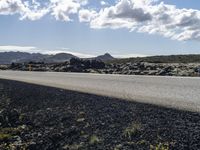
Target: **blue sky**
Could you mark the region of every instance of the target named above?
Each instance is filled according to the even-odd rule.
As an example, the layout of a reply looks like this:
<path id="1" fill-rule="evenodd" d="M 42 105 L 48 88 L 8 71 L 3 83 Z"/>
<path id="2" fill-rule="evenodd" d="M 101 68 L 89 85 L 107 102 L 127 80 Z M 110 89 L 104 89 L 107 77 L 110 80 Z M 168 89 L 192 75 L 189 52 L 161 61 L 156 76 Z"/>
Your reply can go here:
<path id="1" fill-rule="evenodd" d="M 2 5 L 0 1 L 0 51 L 20 50 L 30 52 L 41 52 L 45 53 L 54 52 L 71 52 L 75 54 L 83 56 L 90 56 L 101 54 L 108 52 L 116 56 L 122 57 L 129 56 L 182 54 L 200 53 L 200 1 L 194 0 L 169 0 L 153 2 L 150 0 L 144 0 L 142 4 L 136 0 L 113 0 L 109 1 L 91 0 L 87 2 L 83 0 L 46 0 L 44 5 L 44 1 L 30 1 L 28 5 L 22 0 L 6 0 Z M 159 19 L 157 19 L 167 15 L 168 21 Z M 11 9 L 13 5 L 17 6 L 15 10 Z M 172 5 L 177 6 L 172 9 Z M 165 15 L 163 9 L 166 8 Z"/>

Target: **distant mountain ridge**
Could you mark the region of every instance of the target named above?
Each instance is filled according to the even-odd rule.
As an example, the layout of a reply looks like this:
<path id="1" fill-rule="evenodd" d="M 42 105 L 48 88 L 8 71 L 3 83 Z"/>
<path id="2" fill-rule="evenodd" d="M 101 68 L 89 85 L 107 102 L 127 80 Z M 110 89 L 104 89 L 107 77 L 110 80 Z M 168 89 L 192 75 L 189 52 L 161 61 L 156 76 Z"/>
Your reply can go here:
<path id="1" fill-rule="evenodd" d="M 106 54 L 98 56 L 94 59 L 104 61 L 109 61 L 114 59 L 115 58 L 108 53 L 104 53 Z"/>
<path id="2" fill-rule="evenodd" d="M 77 57 L 71 54 L 65 53 L 61 53 L 53 55 L 43 54 L 39 53 L 35 53 L 19 52 L 1 52 L 0 55 L 0 64 L 9 64 L 14 62 L 15 63 L 20 63 L 32 61 L 39 62 L 51 63 L 56 62 L 63 62 L 68 60 L 72 58 L 73 58 Z"/>
<path id="3" fill-rule="evenodd" d="M 60 53 L 52 55 L 48 54 L 35 53 L 21 52 L 14 52 L 10 51 L 12 52 L 0 52 L 0 64 L 4 64 L 19 63 L 34 61 L 35 62 L 55 63 L 59 63 L 63 62 L 68 61 L 72 58 L 80 58 L 76 56 L 69 53 Z M 95 57 L 89 59 L 93 59 L 102 61 L 113 60 L 114 58 L 108 53 L 106 53 L 106 54 Z"/>

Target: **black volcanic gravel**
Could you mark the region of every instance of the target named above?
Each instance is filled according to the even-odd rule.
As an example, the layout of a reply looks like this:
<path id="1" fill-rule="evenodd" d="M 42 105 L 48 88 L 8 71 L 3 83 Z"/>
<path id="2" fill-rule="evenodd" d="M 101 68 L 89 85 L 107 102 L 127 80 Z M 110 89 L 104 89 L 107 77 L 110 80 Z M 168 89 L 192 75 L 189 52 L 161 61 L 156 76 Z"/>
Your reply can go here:
<path id="1" fill-rule="evenodd" d="M 132 149 L 141 150 L 166 150 L 170 149 L 177 150 L 196 150 L 200 149 L 200 114 L 155 106 L 155 105 L 144 104 L 100 96 L 59 89 L 7 80 L 0 80 L 0 150 L 8 149 L 19 150 L 23 149 L 38 150 L 60 150 L 64 149 L 71 150 L 128 150 Z"/>

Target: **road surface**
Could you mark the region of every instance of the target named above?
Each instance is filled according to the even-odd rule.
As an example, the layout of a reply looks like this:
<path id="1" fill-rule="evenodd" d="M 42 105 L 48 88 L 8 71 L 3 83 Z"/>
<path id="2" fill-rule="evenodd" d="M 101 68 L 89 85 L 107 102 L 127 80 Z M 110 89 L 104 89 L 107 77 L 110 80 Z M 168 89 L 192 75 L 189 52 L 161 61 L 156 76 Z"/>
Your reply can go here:
<path id="1" fill-rule="evenodd" d="M 7 79 L 20 81 L 42 85 L 60 88 L 82 92 L 113 97 L 127 100 L 153 104 L 159 105 L 167 107 L 175 108 L 192 111 L 200 112 L 200 78 L 196 77 L 168 77 L 146 76 L 120 75 L 109 75 L 95 74 L 73 73 L 47 72 L 32 72 L 10 71 L 0 71 L 0 79 Z"/>

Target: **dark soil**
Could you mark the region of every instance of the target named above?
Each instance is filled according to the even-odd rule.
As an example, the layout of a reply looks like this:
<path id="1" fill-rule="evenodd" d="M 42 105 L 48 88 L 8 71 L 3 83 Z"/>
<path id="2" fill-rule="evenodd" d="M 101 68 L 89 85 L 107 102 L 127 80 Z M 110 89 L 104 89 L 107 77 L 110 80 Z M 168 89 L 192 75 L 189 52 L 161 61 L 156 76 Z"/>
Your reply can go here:
<path id="1" fill-rule="evenodd" d="M 128 150 L 132 149 L 139 150 L 155 150 L 166 150 L 170 149 L 177 150 L 196 150 L 200 149 L 200 114 L 196 113 L 183 111 L 160 107 L 154 105 L 144 104 L 111 98 L 81 93 L 54 88 L 23 83 L 14 81 L 0 80 L 0 150 L 8 149 L 19 150 L 23 149 L 36 150 L 60 150 L 65 149 L 70 150 L 74 150 L 78 149 L 82 150 Z"/>

